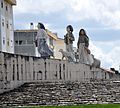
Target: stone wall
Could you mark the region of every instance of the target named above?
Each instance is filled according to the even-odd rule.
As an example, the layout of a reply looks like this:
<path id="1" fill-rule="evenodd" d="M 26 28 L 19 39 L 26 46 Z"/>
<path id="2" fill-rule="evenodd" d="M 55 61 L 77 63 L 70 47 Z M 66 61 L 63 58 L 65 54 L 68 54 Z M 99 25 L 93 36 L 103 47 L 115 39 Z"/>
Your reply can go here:
<path id="1" fill-rule="evenodd" d="M 3 106 L 9 106 L 32 105 L 69 105 L 88 104 L 101 104 L 116 103 L 120 103 L 120 82 L 112 81 L 99 81 L 96 80 L 92 81 L 82 82 L 72 81 L 68 81 L 42 82 L 35 82 L 27 83 L 20 87 L 10 92 L 0 95 L 0 105 Z"/>
<path id="2" fill-rule="evenodd" d="M 90 79 L 106 79 L 119 80 L 120 77 L 114 73 L 112 73 L 108 71 L 106 71 L 100 68 L 92 68 L 88 65 L 75 63 L 57 59 L 43 59 L 36 57 L 20 55 L 18 55 L 6 53 L 1 52 L 0 55 L 0 93 L 5 92 L 3 91 L 8 91 L 15 88 L 22 84 L 26 82 L 47 81 L 60 81 L 58 80 L 67 81 L 90 81 Z"/>

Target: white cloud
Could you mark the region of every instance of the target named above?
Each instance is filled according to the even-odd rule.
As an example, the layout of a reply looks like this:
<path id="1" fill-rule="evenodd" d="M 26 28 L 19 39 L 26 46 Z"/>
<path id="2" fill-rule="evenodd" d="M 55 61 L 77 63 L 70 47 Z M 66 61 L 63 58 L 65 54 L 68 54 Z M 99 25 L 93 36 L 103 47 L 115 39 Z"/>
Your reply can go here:
<path id="1" fill-rule="evenodd" d="M 17 0 L 17 6 L 13 9 L 15 10 L 15 14 L 26 13 L 30 13 L 39 14 L 40 16 L 40 13 L 44 13 L 47 14 L 55 12 L 62 11 L 65 7 L 65 5 L 67 2 L 63 0 L 60 0 L 58 3 L 58 0 L 44 0 L 46 1 L 40 0 Z"/>
<path id="2" fill-rule="evenodd" d="M 120 55 L 119 57 L 120 53 L 120 40 L 116 41 L 112 42 L 113 41 L 109 42 L 98 42 L 96 41 L 90 42 L 90 48 L 92 52 L 92 54 L 94 54 L 96 58 L 100 59 L 102 63 L 102 66 L 108 68 L 113 67 L 117 69 L 119 69 L 120 63 Z M 106 51 L 99 46 L 101 45 L 105 47 L 109 47 L 112 49 L 110 51 L 106 52 L 104 52 Z"/>
<path id="3" fill-rule="evenodd" d="M 118 69 L 120 65 L 120 47 L 118 47 L 120 46 L 116 47 L 108 54 L 108 58 L 112 59 L 111 60 L 112 67 L 116 67 Z"/>
<path id="4" fill-rule="evenodd" d="M 71 3 L 71 7 L 73 11 L 71 15 L 71 13 L 68 13 L 68 16 L 69 20 L 74 21 L 80 21 L 84 19 L 92 19 L 98 21 L 100 23 L 105 24 L 103 25 L 110 27 L 108 28 L 113 28 L 120 29 L 120 22 L 119 24 L 120 20 L 120 0 L 99 0 L 101 1 L 95 0 L 70 0 L 72 1 Z"/>
<path id="5" fill-rule="evenodd" d="M 91 19 L 99 22 L 110 28 L 119 29 L 120 29 L 120 0 L 99 0 L 64 0 L 43 0 L 17 0 L 17 6 L 13 9 L 15 9 L 15 14 L 26 13 L 32 13 L 40 15 L 41 13 L 48 14 L 54 13 L 57 12 L 63 12 L 63 14 L 66 18 L 67 15 L 68 20 L 73 21 L 80 21 L 84 19 Z"/>

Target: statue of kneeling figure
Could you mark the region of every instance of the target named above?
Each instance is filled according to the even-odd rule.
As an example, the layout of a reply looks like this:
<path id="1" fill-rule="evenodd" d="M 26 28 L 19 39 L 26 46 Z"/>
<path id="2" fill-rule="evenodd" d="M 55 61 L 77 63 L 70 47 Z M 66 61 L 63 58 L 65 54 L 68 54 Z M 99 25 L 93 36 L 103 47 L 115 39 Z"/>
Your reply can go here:
<path id="1" fill-rule="evenodd" d="M 95 56 L 91 54 L 93 58 L 94 61 L 92 65 L 93 67 L 100 68 L 101 62 L 100 60 L 94 57 Z"/>

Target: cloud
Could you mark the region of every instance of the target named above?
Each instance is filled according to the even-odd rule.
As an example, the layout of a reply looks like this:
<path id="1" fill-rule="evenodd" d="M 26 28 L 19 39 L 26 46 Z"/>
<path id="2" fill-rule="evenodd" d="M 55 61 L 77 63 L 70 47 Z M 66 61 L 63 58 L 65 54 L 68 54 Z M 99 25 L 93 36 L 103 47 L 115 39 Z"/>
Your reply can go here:
<path id="1" fill-rule="evenodd" d="M 119 47 L 115 47 L 108 55 L 108 57 L 111 61 L 112 67 L 114 67 L 118 69 L 119 69 L 120 63 L 120 56 L 119 58 L 120 52 L 120 47 L 118 46 Z"/>
<path id="2" fill-rule="evenodd" d="M 64 13 L 59 15 L 61 16 L 62 14 L 65 18 L 66 19 L 73 22 L 78 22 L 84 20 L 94 20 L 100 23 L 101 23 L 109 28 L 116 29 L 120 29 L 120 0 L 99 0 L 101 1 L 97 0 L 58 0 L 38 0 L 17 0 L 17 6 L 13 9 L 15 10 L 14 12 L 15 14 L 26 13 L 33 13 L 38 15 L 47 14 L 52 14 L 54 17 L 54 13 L 55 13 L 63 12 Z M 58 17 L 59 19 L 59 16 Z"/>
<path id="3" fill-rule="evenodd" d="M 119 69 L 120 63 L 120 56 L 119 58 L 120 52 L 120 40 L 116 41 L 106 42 L 92 41 L 90 43 L 90 47 L 92 54 L 94 54 L 96 58 L 100 59 L 102 63 L 102 67 L 104 67 L 108 68 L 113 67 L 117 69 Z M 110 50 L 106 52 L 105 50 L 100 47 L 101 45 L 106 48 L 108 47 L 111 48 Z"/>
<path id="4" fill-rule="evenodd" d="M 61 11 L 65 8 L 65 3 L 66 5 L 67 1 L 61 0 L 58 2 L 58 0 L 44 0 L 46 1 L 40 0 L 17 0 L 17 6 L 13 9 L 15 9 L 15 14 L 22 13 L 30 13 L 39 14 L 40 16 L 40 13 L 44 13 L 47 14 L 56 12 Z"/>
<path id="5" fill-rule="evenodd" d="M 68 16 L 69 20 L 74 21 L 79 21 L 87 19 L 89 20 L 92 19 L 99 22 L 100 23 L 102 23 L 104 25 L 110 27 L 108 28 L 120 29 L 120 2 L 119 0 L 108 0 L 110 1 L 104 0 L 99 0 L 101 1 L 95 0 L 71 0 L 72 2 L 71 1 L 72 14 L 70 13 L 68 13 Z"/>

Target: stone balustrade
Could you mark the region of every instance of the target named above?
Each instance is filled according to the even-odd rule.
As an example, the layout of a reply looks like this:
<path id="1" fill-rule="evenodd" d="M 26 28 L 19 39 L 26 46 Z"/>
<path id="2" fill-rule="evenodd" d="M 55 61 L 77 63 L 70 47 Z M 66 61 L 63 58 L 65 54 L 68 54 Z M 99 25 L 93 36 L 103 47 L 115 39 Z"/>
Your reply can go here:
<path id="1" fill-rule="evenodd" d="M 100 68 L 92 68 L 88 65 L 83 64 L 79 63 L 69 62 L 64 60 L 54 59 L 42 59 L 37 57 L 20 55 L 15 54 L 11 54 L 2 52 L 0 52 L 0 93 L 11 90 L 27 82 L 47 81 L 89 81 L 92 79 L 102 79 L 119 80 L 120 77 L 114 73 L 104 70 Z"/>

